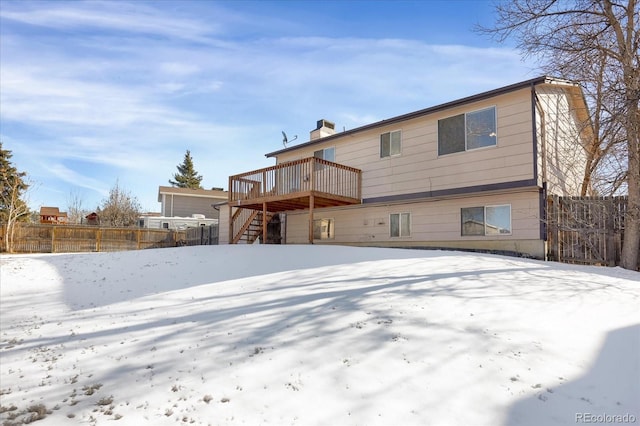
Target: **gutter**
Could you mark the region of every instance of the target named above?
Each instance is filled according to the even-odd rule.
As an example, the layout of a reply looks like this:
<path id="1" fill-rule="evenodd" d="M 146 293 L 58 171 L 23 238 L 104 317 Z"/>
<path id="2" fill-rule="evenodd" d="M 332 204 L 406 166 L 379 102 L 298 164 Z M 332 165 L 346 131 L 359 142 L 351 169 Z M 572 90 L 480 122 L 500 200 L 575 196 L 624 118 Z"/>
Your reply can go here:
<path id="1" fill-rule="evenodd" d="M 294 146 L 265 154 L 265 157 L 270 158 L 288 152 L 326 142 L 341 137 L 354 134 L 385 125 L 397 123 L 461 105 L 493 97 L 502 94 L 545 83 L 553 83 L 576 84 L 572 81 L 546 76 L 542 76 L 489 91 L 456 100 L 424 109 L 380 121 L 338 133 Z"/>

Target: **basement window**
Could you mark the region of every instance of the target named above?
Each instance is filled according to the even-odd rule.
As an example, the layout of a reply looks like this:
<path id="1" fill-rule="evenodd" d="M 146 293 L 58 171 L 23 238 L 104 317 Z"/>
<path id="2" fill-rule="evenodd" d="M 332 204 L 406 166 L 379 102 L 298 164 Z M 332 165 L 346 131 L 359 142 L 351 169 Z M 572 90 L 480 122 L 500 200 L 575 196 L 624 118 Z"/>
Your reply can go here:
<path id="1" fill-rule="evenodd" d="M 334 239 L 334 219 L 316 219 L 313 224 L 314 238 L 315 239 L 319 240 Z"/>
<path id="2" fill-rule="evenodd" d="M 500 205 L 498 206 L 486 206 L 466 208 L 461 208 L 461 236 L 484 236 L 509 235 L 512 233 L 511 220 L 511 205 Z"/>
<path id="3" fill-rule="evenodd" d="M 397 213 L 393 214 L 390 214 L 390 237 L 410 237 L 411 217 L 410 213 Z"/>

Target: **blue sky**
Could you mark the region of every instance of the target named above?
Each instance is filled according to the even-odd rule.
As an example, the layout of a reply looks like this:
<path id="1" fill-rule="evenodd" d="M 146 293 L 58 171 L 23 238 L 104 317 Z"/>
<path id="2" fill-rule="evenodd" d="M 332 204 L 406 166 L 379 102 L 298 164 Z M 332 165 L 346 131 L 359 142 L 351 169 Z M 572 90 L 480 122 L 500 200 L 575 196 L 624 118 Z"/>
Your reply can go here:
<path id="1" fill-rule="evenodd" d="M 159 211 L 158 186 L 168 184 L 189 149 L 206 188 L 227 186 L 228 176 L 274 164 L 263 155 L 282 148 L 282 130 L 299 143 L 307 141 L 318 119 L 325 118 L 335 123 L 338 130 L 352 128 L 535 77 L 535 64 L 523 62 L 513 46 L 501 45 L 472 31 L 475 24 L 492 25 L 493 5 L 485 0 L 415 1 L 118 1 L 0 1 L 0 135 L 4 149 L 12 150 L 14 165 L 28 174 L 33 186 L 28 196 L 30 207 L 57 206 L 65 211 L 73 195 L 80 198 L 86 210 L 95 210 L 116 182 L 137 197 L 144 211 Z"/>

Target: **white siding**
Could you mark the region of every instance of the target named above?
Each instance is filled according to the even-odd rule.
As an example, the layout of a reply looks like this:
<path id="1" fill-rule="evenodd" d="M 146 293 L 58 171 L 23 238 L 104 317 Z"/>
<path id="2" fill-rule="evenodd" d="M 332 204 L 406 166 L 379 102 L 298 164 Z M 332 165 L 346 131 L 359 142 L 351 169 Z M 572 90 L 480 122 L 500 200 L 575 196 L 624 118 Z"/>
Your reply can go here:
<path id="1" fill-rule="evenodd" d="M 400 246 L 456 247 L 461 248 L 495 250 L 504 250 L 527 253 L 536 257 L 544 257 L 543 243 L 540 239 L 540 215 L 539 194 L 537 190 L 526 192 L 471 196 L 462 198 L 379 205 L 363 205 L 340 208 L 317 209 L 314 213 L 314 219 L 334 219 L 335 238 L 326 242 L 341 244 Z M 461 208 L 511 204 L 511 221 L 512 231 L 511 235 L 491 236 L 461 236 Z M 287 243 L 308 243 L 308 224 L 309 216 L 307 211 L 287 213 Z M 411 213 L 411 237 L 393 238 L 389 236 L 389 214 L 394 213 Z"/>
<path id="2" fill-rule="evenodd" d="M 361 169 L 363 173 L 362 180 L 362 198 L 377 197 L 422 192 L 533 179 L 533 135 L 530 90 L 523 89 L 518 91 L 424 116 L 332 140 L 278 156 L 278 163 L 311 156 L 315 150 L 334 146 L 336 150 L 336 162 Z M 440 156 L 437 149 L 437 128 L 439 119 L 484 108 L 496 106 L 497 124 L 497 146 Z M 380 158 L 379 147 L 380 134 L 398 130 L 402 131 L 402 153 L 398 156 Z"/>
<path id="3" fill-rule="evenodd" d="M 546 179 L 549 193 L 561 195 L 578 195 L 582 181 L 586 156 L 580 137 L 580 124 L 576 116 L 575 106 L 571 104 L 570 99 L 566 91 L 559 87 L 546 86 L 536 88 L 539 105 L 543 111 L 542 115 L 537 109 L 536 114 L 538 149 L 539 186 Z M 546 160 L 546 173 L 543 166 L 543 155 Z"/>
<path id="4" fill-rule="evenodd" d="M 218 211 L 214 209 L 211 205 L 225 200 L 208 197 L 198 197 L 176 194 L 163 194 L 162 213 L 165 216 L 190 217 L 194 214 L 201 214 L 208 218 L 218 218 Z"/>
<path id="5" fill-rule="evenodd" d="M 224 244 L 228 244 L 230 240 L 229 235 L 229 207 L 227 204 L 220 206 L 219 215 L 219 243 L 220 245 Z"/>

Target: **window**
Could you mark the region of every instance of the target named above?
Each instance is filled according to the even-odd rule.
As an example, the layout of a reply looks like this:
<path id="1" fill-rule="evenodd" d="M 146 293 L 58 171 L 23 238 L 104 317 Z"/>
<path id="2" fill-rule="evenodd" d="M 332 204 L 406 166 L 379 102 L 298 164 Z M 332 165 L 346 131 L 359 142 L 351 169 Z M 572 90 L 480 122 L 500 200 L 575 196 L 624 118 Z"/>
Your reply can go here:
<path id="1" fill-rule="evenodd" d="M 169 223 L 167 222 L 162 222 L 162 228 L 165 229 L 169 229 Z"/>
<path id="2" fill-rule="evenodd" d="M 495 146 L 497 142 L 496 125 L 496 111 L 495 107 L 488 108 L 439 120 L 438 121 L 438 155 L 443 155 L 490 146 Z"/>
<path id="3" fill-rule="evenodd" d="M 328 161 L 335 162 L 335 149 L 336 148 L 332 147 L 331 148 L 327 148 L 319 150 L 314 152 L 314 156 L 315 158 L 319 158 Z M 316 171 L 321 170 L 325 167 L 327 167 L 323 164 L 320 164 L 316 163 L 314 168 Z"/>
<path id="4" fill-rule="evenodd" d="M 314 152 L 314 157 L 317 158 L 323 159 L 328 161 L 335 162 L 335 149 L 336 148 L 332 147 L 331 148 L 327 148 L 319 150 Z"/>
<path id="5" fill-rule="evenodd" d="M 389 224 L 390 222 L 390 237 L 406 237 L 410 236 L 410 213 L 398 213 L 396 214 L 391 214 Z"/>
<path id="6" fill-rule="evenodd" d="M 383 158 L 392 156 L 396 156 L 401 154 L 401 132 L 399 131 L 385 133 L 380 135 L 380 158 Z"/>
<path id="7" fill-rule="evenodd" d="M 314 239 L 322 240 L 327 239 L 334 239 L 334 219 L 315 219 L 314 222 Z"/>
<path id="8" fill-rule="evenodd" d="M 511 205 L 502 205 L 500 206 L 493 206 L 461 208 L 461 236 L 481 236 L 504 235 L 511 234 Z"/>

